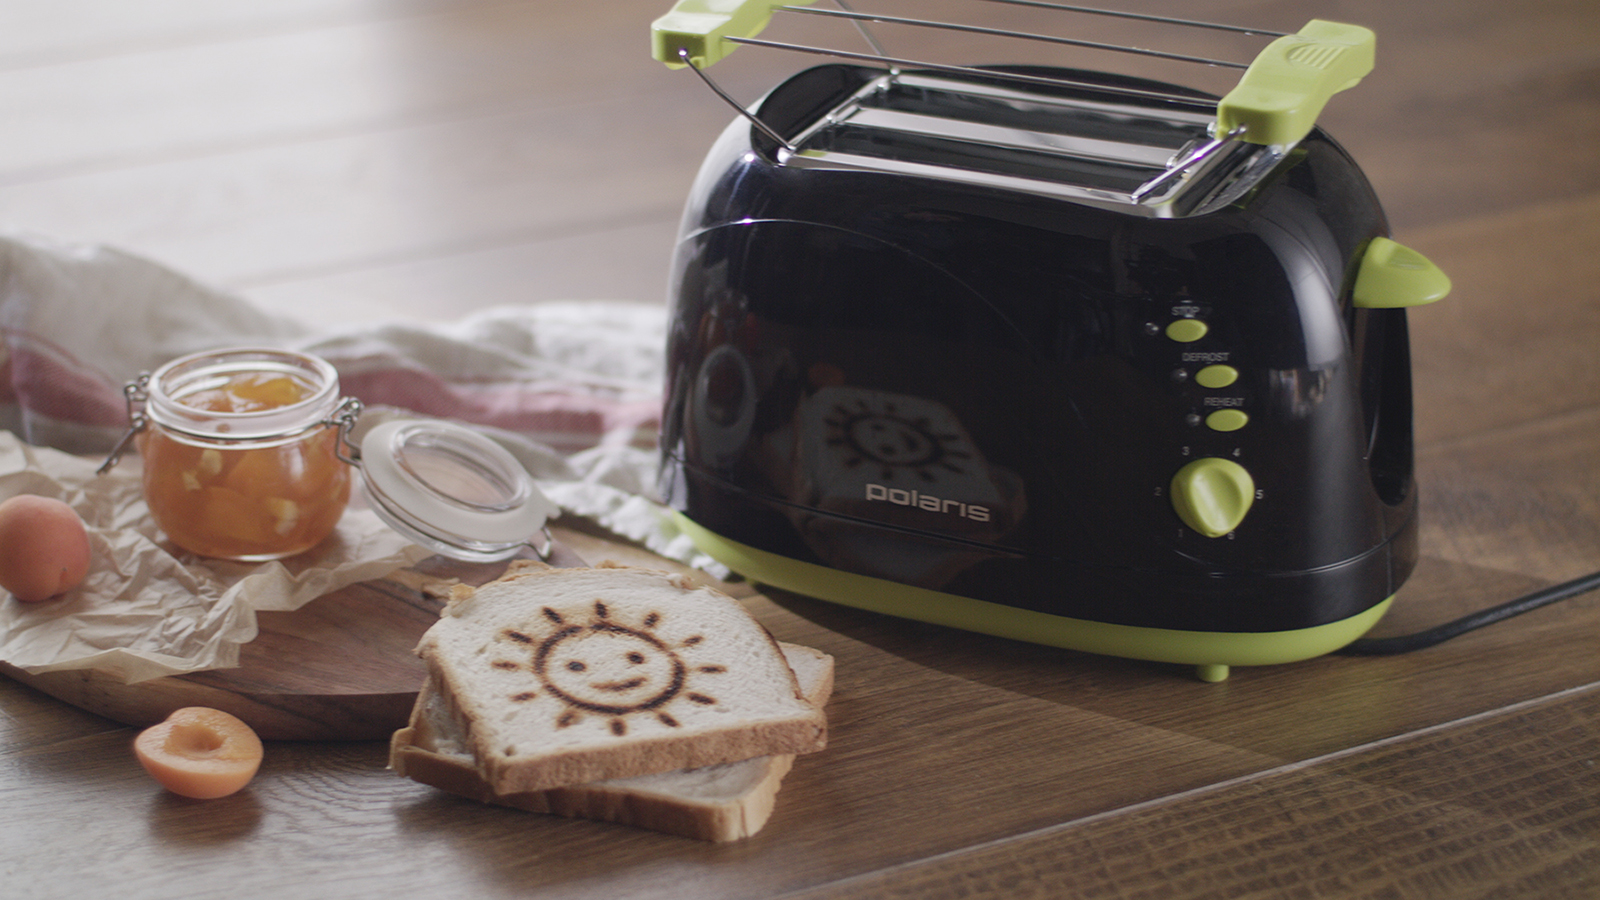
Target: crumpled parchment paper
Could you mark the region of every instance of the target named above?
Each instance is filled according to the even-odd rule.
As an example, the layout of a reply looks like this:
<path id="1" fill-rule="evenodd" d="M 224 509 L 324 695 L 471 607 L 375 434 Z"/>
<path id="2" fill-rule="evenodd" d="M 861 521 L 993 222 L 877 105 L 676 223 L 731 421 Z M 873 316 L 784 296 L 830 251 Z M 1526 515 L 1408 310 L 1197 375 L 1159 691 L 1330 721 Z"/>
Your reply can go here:
<path id="1" fill-rule="evenodd" d="M 349 509 L 332 537 L 312 551 L 287 561 L 247 564 L 199 558 L 171 547 L 150 520 L 141 489 L 137 457 L 128 459 L 102 477 L 95 474 L 99 461 L 25 444 L 9 433 L 0 432 L 0 497 L 26 493 L 57 498 L 71 505 L 86 522 L 92 549 L 91 569 L 82 586 L 61 596 L 37 603 L 19 603 L 0 590 L 0 660 L 32 674 L 92 667 L 129 684 L 166 675 L 238 665 L 239 646 L 255 638 L 257 611 L 292 611 L 321 595 L 355 583 L 380 578 L 426 557 L 429 553 L 391 530 L 366 509 Z"/>

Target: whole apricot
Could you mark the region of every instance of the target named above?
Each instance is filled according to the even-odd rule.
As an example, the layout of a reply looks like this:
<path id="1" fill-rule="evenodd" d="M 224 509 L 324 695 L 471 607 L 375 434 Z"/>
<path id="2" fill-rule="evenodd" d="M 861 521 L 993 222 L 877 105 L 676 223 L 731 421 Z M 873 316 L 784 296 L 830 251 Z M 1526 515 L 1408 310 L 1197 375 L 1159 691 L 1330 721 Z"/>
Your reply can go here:
<path id="1" fill-rule="evenodd" d="M 86 576 L 90 565 L 91 553 L 85 524 L 71 506 L 57 499 L 34 495 L 16 495 L 0 503 L 0 586 L 22 602 L 36 602 L 58 595 L 78 586 Z"/>
<path id="2" fill-rule="evenodd" d="M 175 711 L 164 721 L 141 732 L 134 741 L 134 754 L 148 773 L 166 789 L 181 796 L 197 799 L 214 799 L 234 794 L 254 778 L 264 755 L 262 742 L 250 726 L 231 714 L 207 707 L 185 707 Z"/>

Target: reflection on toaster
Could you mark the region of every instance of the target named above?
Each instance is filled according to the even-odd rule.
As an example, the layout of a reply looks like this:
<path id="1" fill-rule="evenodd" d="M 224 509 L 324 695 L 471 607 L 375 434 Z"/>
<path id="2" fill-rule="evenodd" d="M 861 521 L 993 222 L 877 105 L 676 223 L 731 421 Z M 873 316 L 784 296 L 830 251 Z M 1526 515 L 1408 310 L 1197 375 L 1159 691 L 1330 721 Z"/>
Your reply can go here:
<path id="1" fill-rule="evenodd" d="M 694 383 L 687 410 L 692 426 L 688 431 L 698 453 L 718 466 L 727 466 L 745 452 L 754 422 L 757 396 L 756 380 L 747 357 L 725 343 L 709 353 Z"/>
<path id="2" fill-rule="evenodd" d="M 793 481 L 788 499 L 798 507 L 791 517 L 809 545 L 827 564 L 875 576 L 926 585 L 944 583 L 969 566 L 993 555 L 993 549 L 955 544 L 995 544 L 1016 526 L 1025 507 L 1021 480 L 1014 474 L 987 461 L 953 411 L 945 404 L 926 398 L 848 386 L 827 386 L 802 400 L 795 411 Z"/>

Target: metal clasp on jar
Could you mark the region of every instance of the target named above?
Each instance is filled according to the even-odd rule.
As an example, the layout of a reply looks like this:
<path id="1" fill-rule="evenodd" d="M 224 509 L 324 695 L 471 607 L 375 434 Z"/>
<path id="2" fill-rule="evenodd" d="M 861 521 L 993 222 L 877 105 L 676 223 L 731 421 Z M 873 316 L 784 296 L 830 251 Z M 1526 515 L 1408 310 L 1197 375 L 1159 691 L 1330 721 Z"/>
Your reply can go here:
<path id="1" fill-rule="evenodd" d="M 361 464 L 359 447 L 350 442 L 350 437 L 363 409 L 363 405 L 359 399 L 352 397 L 344 397 L 329 418 L 320 424 L 338 428 L 338 441 L 335 451 L 336 457 L 345 463 L 359 468 Z"/>
<path id="2" fill-rule="evenodd" d="M 113 447 L 106 459 L 96 471 L 96 475 L 104 475 L 117 464 L 138 435 L 148 427 L 149 421 L 145 411 L 145 404 L 148 400 L 148 387 L 152 374 L 145 370 L 136 379 L 125 384 L 123 391 L 129 420 L 129 428 Z"/>

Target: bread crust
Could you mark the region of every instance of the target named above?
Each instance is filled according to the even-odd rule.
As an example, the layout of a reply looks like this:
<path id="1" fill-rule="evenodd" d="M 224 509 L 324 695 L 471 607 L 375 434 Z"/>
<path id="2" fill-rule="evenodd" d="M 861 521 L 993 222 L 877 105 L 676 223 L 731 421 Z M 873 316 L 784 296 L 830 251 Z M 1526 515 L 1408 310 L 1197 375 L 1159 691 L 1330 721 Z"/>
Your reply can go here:
<path id="1" fill-rule="evenodd" d="M 390 767 L 400 775 L 476 801 L 536 812 L 629 825 L 711 842 L 729 842 L 758 833 L 772 815 L 781 783 L 795 760 L 792 754 L 771 755 L 713 767 L 697 772 L 672 772 L 653 777 L 604 781 L 545 790 L 504 794 L 495 792 L 476 767 L 470 755 L 445 750 L 453 739 L 439 733 L 437 718 L 441 705 L 431 680 L 420 693 L 408 726 L 396 732 L 391 742 Z M 783 654 L 795 672 L 805 699 L 819 709 L 825 706 L 833 690 L 833 661 L 829 655 L 799 645 L 781 644 Z M 694 793 L 697 779 L 726 776 L 735 784 L 726 797 L 710 798 Z"/>

